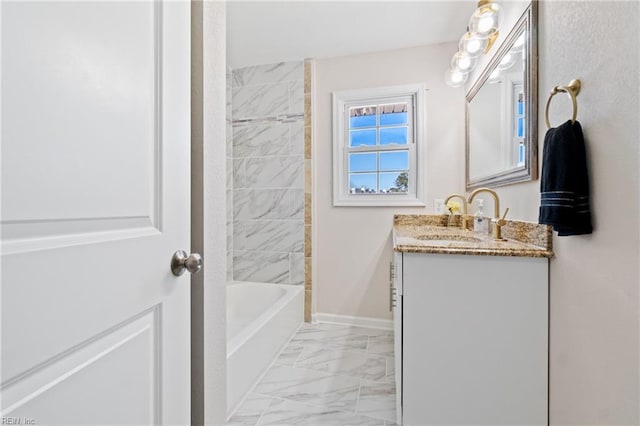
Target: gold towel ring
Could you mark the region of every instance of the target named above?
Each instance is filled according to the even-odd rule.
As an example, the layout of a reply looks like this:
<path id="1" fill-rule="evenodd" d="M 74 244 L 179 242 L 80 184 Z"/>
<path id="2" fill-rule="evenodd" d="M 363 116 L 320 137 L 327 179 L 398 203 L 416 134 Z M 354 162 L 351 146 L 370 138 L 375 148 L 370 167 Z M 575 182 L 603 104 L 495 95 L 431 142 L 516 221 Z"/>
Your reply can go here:
<path id="1" fill-rule="evenodd" d="M 551 128 L 549 117 L 549 108 L 552 97 L 557 93 L 564 92 L 568 94 L 572 101 L 573 107 L 572 124 L 575 123 L 577 116 L 577 102 L 576 98 L 580 91 L 581 85 L 580 80 L 576 79 L 570 82 L 568 86 L 555 86 L 551 91 L 548 99 L 546 105 L 545 114 L 545 118 L 546 124 L 548 129 Z"/>

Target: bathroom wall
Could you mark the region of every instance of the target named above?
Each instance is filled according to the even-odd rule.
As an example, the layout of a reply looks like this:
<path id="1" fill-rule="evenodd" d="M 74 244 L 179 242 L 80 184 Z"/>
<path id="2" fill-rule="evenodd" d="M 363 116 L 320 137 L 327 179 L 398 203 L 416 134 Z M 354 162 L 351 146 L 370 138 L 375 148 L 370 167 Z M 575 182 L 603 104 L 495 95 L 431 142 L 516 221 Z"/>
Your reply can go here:
<path id="1" fill-rule="evenodd" d="M 553 424 L 639 424 L 639 354 L 640 216 L 639 201 L 640 91 L 639 43 L 640 9 L 638 2 L 577 2 L 545 2 L 540 5 L 539 61 L 539 84 L 542 102 L 546 102 L 546 94 L 555 85 L 568 83 L 571 79 L 580 78 L 583 85 L 578 98 L 578 118 L 582 125 L 587 145 L 591 177 L 592 208 L 595 231 L 589 236 L 556 238 L 554 242 L 555 259 L 551 263 L 551 419 Z M 538 182 L 503 191 L 504 206 L 515 206 L 514 214 L 533 220 L 537 218 Z M 570 101 L 559 96 L 552 104 L 551 123 L 558 124 L 570 117 Z M 539 125 L 541 153 L 545 126 L 541 119 Z M 544 112 L 541 103 L 540 118 Z"/>
<path id="2" fill-rule="evenodd" d="M 593 235 L 554 238 L 555 257 L 550 263 L 550 420 L 552 425 L 634 425 L 640 423 L 639 362 L 640 210 L 639 206 L 640 132 L 640 79 L 639 50 L 640 3 L 636 2 L 545 1 L 539 3 L 539 152 L 542 152 L 545 131 L 544 108 L 549 92 L 554 85 L 565 85 L 575 78 L 582 79 L 582 89 L 578 97 L 578 118 L 583 128 L 589 161 L 594 229 Z M 498 188 L 502 205 L 510 208 L 510 217 L 534 221 L 538 219 L 539 181 Z M 552 101 L 550 119 L 553 126 L 565 122 L 571 115 L 571 103 L 566 95 L 556 95 Z"/>
<path id="3" fill-rule="evenodd" d="M 450 88 L 445 85 L 444 74 L 457 47 L 455 43 L 443 44 L 352 56 L 316 60 L 314 107 L 314 216 L 315 238 L 313 247 L 315 271 L 314 292 L 317 313 L 384 319 L 390 319 L 388 292 L 389 266 L 392 256 L 391 231 L 394 213 L 423 213 L 432 212 L 434 198 L 441 198 L 464 187 L 464 178 L 459 172 L 464 164 L 464 91 Z M 332 130 L 331 91 L 399 85 L 425 82 L 428 91 L 426 97 L 426 163 L 426 204 L 426 208 L 380 207 L 332 207 Z"/>
<path id="4" fill-rule="evenodd" d="M 248 67 L 232 70 L 231 89 L 232 94 L 231 113 L 233 137 L 231 143 L 232 183 L 231 196 L 233 205 L 231 229 L 232 237 L 230 241 L 233 280 L 303 285 L 304 280 L 304 69 L 301 61 Z"/>

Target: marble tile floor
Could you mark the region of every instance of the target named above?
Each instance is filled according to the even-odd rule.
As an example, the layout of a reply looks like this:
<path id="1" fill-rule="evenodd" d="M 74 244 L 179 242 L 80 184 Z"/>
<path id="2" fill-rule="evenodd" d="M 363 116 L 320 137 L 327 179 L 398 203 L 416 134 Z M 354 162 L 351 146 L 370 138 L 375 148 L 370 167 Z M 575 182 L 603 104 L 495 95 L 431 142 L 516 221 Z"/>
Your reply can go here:
<path id="1" fill-rule="evenodd" d="M 393 331 L 323 323 L 313 324 L 304 323 L 288 344 L 283 349 L 273 364 L 229 420 L 227 426 L 296 425 L 330 425 L 341 426 L 356 425 L 379 426 L 395 425 L 395 392 L 393 338 Z"/>

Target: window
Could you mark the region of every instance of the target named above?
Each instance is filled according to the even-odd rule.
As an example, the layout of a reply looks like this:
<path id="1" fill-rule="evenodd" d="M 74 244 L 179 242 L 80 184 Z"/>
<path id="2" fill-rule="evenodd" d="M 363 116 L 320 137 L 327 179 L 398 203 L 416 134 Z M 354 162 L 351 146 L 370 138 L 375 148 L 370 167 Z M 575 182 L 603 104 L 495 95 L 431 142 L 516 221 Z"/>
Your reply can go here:
<path id="1" fill-rule="evenodd" d="M 423 206 L 423 163 L 423 102 L 425 88 L 421 85 L 333 92 L 334 168 L 334 206 Z"/>
<path id="2" fill-rule="evenodd" d="M 514 140 L 515 144 L 517 147 L 517 166 L 521 167 L 525 165 L 525 144 L 524 146 L 525 138 L 525 102 L 523 88 L 520 84 L 515 93 L 515 108 L 514 119 L 515 123 Z"/>
<path id="3" fill-rule="evenodd" d="M 504 83 L 502 86 L 502 97 L 506 100 L 503 104 L 502 118 L 505 128 L 501 141 L 501 151 L 503 156 L 502 160 L 506 166 L 513 167 L 525 167 L 525 138 L 527 129 L 525 128 L 526 112 L 526 102 L 521 73 L 508 73 L 504 75 Z"/>

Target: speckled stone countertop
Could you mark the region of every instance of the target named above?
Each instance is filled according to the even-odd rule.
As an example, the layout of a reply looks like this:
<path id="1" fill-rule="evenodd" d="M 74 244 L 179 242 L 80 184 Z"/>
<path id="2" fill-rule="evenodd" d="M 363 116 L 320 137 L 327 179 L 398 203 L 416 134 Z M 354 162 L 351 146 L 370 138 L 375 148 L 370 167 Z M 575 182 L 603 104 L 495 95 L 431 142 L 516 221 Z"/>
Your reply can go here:
<path id="1" fill-rule="evenodd" d="M 430 253 L 499 256 L 534 257 L 553 257 L 551 228 L 546 225 L 520 221 L 508 221 L 507 225 L 502 227 L 502 235 L 507 241 L 495 241 L 491 234 L 477 234 L 470 229 L 464 230 L 460 228 L 460 216 L 454 218 L 455 227 L 448 226 L 448 215 L 394 215 L 393 240 L 394 251 L 410 253 Z M 473 227 L 473 216 L 467 216 L 469 228 Z"/>

